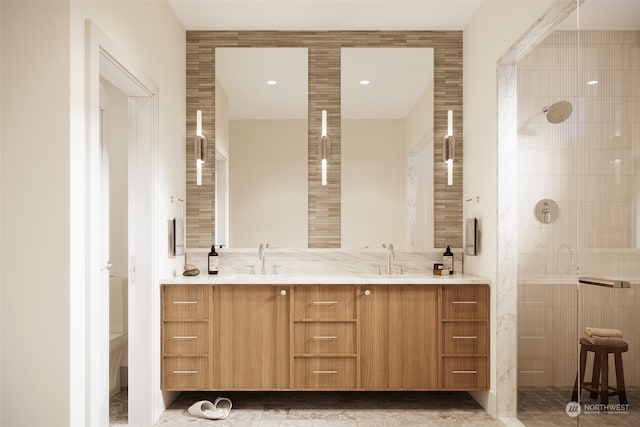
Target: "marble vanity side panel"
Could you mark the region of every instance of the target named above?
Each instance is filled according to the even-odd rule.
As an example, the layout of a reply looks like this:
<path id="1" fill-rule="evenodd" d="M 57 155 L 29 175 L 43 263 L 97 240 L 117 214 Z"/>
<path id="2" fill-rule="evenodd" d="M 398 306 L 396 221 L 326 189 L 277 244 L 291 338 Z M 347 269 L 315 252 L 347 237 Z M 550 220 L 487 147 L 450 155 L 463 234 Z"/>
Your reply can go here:
<path id="1" fill-rule="evenodd" d="M 517 352 L 513 351 L 514 345 L 517 345 L 517 297 L 516 274 L 517 235 L 512 231 L 516 229 L 517 181 L 511 178 L 517 174 L 516 97 L 512 95 L 516 92 L 516 64 L 500 65 L 498 72 L 499 157 L 498 162 L 498 196 L 499 200 L 498 219 L 500 226 L 498 230 L 498 271 L 500 272 L 493 296 L 496 300 L 497 313 L 492 314 L 491 324 L 495 331 L 495 348 L 490 348 L 495 356 L 497 411 L 499 416 L 514 417 L 517 412 Z"/>
<path id="2" fill-rule="evenodd" d="M 208 34 L 198 32 L 187 32 L 186 51 L 186 190 L 186 230 L 187 248 L 202 248 L 209 247 L 214 241 L 214 225 L 215 203 L 215 181 L 214 177 L 215 165 L 215 122 L 215 49 L 210 43 L 204 42 Z M 196 131 L 196 110 L 202 110 L 203 121 L 202 126 L 204 135 L 208 137 L 207 151 L 209 160 L 203 164 L 202 185 L 196 187 L 196 170 L 194 138 Z"/>

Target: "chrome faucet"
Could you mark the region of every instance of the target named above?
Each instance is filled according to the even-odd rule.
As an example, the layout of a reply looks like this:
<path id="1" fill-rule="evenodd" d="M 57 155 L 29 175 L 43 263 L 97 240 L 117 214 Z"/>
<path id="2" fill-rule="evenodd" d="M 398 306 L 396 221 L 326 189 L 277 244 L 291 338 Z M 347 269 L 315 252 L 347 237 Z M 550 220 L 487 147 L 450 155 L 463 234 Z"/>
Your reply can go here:
<path id="1" fill-rule="evenodd" d="M 382 247 L 387 249 L 387 274 L 392 274 L 392 259 L 395 260 L 395 254 L 393 244 L 389 243 L 390 244 L 386 245 L 383 243 Z"/>
<path id="2" fill-rule="evenodd" d="M 260 268 L 260 274 L 266 274 L 265 267 L 265 250 L 270 247 L 269 244 L 260 243 L 258 250 L 258 254 L 261 267 Z"/>

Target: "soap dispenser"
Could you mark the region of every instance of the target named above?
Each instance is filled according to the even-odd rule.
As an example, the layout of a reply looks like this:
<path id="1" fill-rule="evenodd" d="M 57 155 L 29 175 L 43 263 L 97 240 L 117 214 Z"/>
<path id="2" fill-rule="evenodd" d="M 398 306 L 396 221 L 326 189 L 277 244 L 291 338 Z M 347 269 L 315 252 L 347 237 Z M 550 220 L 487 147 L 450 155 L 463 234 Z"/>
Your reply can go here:
<path id="1" fill-rule="evenodd" d="M 208 255 L 208 274 L 212 275 L 218 274 L 218 269 L 219 261 L 218 253 L 216 252 L 215 245 L 211 246 L 211 250 Z"/>
<path id="2" fill-rule="evenodd" d="M 448 270 L 450 275 L 454 273 L 453 264 L 454 266 L 454 256 L 451 250 L 449 245 L 447 245 L 446 250 L 443 255 L 443 270 Z"/>

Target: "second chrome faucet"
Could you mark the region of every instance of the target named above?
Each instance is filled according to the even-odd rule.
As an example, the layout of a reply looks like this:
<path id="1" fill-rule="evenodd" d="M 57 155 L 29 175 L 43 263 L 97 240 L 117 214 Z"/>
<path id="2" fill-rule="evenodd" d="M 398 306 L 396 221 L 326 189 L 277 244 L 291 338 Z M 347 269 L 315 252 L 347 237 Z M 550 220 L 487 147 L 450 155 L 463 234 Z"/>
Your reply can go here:
<path id="1" fill-rule="evenodd" d="M 266 274 L 265 269 L 265 261 L 266 255 L 265 251 L 270 247 L 268 242 L 265 244 L 261 242 L 258 248 L 258 253 L 260 265 L 260 274 Z"/>
<path id="2" fill-rule="evenodd" d="M 395 254 L 393 244 L 389 243 L 388 245 L 383 243 L 382 247 L 387 249 L 387 274 L 392 274 L 392 259 L 395 260 Z"/>

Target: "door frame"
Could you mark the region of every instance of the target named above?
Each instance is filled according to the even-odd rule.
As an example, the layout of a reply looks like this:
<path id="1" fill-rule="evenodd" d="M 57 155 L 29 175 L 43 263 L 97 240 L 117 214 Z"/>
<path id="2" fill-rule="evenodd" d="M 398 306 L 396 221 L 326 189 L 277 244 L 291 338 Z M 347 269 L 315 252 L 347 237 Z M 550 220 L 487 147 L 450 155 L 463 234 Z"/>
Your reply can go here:
<path id="1" fill-rule="evenodd" d="M 72 353 L 82 347 L 83 354 L 80 358 L 83 376 L 84 398 L 76 400 L 79 394 L 78 389 L 71 389 L 71 413 L 84 416 L 72 415 L 72 420 L 83 421 L 84 425 L 103 425 L 104 421 L 96 409 L 103 387 L 108 392 L 108 378 L 106 383 L 95 375 L 104 366 L 96 367 L 96 363 L 109 363 L 107 334 L 106 355 L 95 355 L 92 350 L 106 343 L 97 343 L 95 337 L 101 335 L 102 329 L 91 316 L 92 303 L 108 307 L 100 293 L 101 269 L 106 260 L 102 260 L 101 205 L 102 194 L 100 183 L 102 173 L 100 165 L 99 102 L 99 82 L 101 75 L 129 96 L 129 284 L 128 288 L 129 300 L 129 424 L 150 425 L 154 420 L 154 402 L 158 402 L 159 384 L 159 363 L 153 356 L 154 345 L 160 343 L 154 332 L 154 315 L 159 309 L 159 293 L 154 274 L 155 253 L 154 248 L 154 186 L 158 147 L 158 86 L 121 52 L 117 45 L 90 20 L 86 20 L 85 27 L 86 50 L 85 55 L 85 117 L 84 168 L 84 269 L 83 298 L 75 298 L 71 307 L 71 318 L 83 319 L 83 339 L 72 340 Z M 71 366 L 72 375 L 78 367 Z M 72 335 L 82 329 L 74 328 Z"/>

